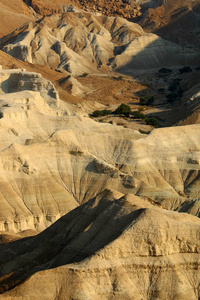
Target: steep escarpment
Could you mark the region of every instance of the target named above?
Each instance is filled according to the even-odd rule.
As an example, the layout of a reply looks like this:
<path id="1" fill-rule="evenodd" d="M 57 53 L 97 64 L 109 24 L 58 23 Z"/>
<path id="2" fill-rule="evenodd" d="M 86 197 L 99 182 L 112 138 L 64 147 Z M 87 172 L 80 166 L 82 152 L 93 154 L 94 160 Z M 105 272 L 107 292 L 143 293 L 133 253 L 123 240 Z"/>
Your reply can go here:
<path id="1" fill-rule="evenodd" d="M 200 293 L 199 288 L 199 255 L 200 247 L 198 238 L 200 227 L 200 220 L 193 216 L 165 210 L 150 202 L 131 195 L 124 195 L 114 190 L 106 190 L 97 196 L 64 216 L 43 232 L 36 236 L 5 244 L 0 246 L 0 263 L 1 267 L 0 282 L 1 299 L 17 299 L 21 297 L 25 299 L 35 298 L 40 299 L 70 299 L 78 297 L 78 299 L 155 299 L 197 299 Z"/>
<path id="2" fill-rule="evenodd" d="M 199 63 L 199 53 L 190 48 L 183 48 L 175 43 L 164 40 L 156 35 L 145 33 L 139 25 L 129 22 L 122 18 L 110 17 L 83 12 L 68 12 L 61 15 L 58 14 L 46 17 L 39 21 L 26 24 L 18 30 L 0 40 L 0 46 L 3 51 L 21 60 L 36 64 L 47 65 L 51 68 L 72 73 L 74 75 L 81 75 L 87 73 L 99 74 L 102 70 L 104 73 L 113 70 L 122 70 L 126 73 L 134 72 L 135 70 L 158 69 L 164 66 L 171 67 L 177 67 L 181 65 L 193 65 Z"/>
<path id="3" fill-rule="evenodd" d="M 60 68 L 75 74 L 82 74 L 86 72 L 98 72 L 97 67 L 103 64 L 107 65 L 109 60 L 113 55 L 114 43 L 128 43 L 130 39 L 143 34 L 142 28 L 135 24 L 131 24 L 123 19 L 117 18 L 109 18 L 105 16 L 98 16 L 88 13 L 67 13 L 61 16 L 59 15 L 48 17 L 38 23 L 31 23 L 23 28 L 21 28 L 21 33 L 15 32 L 13 34 L 2 39 L 2 45 L 4 50 L 8 53 L 20 59 L 39 64 L 48 65 L 53 68 Z M 26 34 L 26 41 L 22 38 Z M 130 31 L 127 36 L 127 29 Z"/>
<path id="4" fill-rule="evenodd" d="M 85 113 L 76 107 L 63 102 L 59 99 L 54 87 L 51 83 L 36 74 L 18 70 L 2 71 L 1 82 L 0 132 L 2 137 L 0 148 L 1 192 L 2 209 L 1 214 L 1 230 L 12 230 L 16 232 L 26 229 L 35 229 L 42 230 L 71 209 L 87 201 L 105 189 L 111 187 L 123 193 L 131 192 L 138 195 L 152 198 L 162 202 L 165 207 L 176 210 L 180 209 L 182 203 L 187 200 L 192 201 L 199 197 L 199 168 L 200 154 L 199 125 L 158 129 L 146 136 L 136 131 L 117 125 L 98 123 L 87 117 Z M 194 214 L 198 216 L 198 209 L 195 210 Z"/>
<path id="5" fill-rule="evenodd" d="M 173 7 L 172 2 L 139 0 L 144 16 L 142 20 L 145 29 L 154 28 L 154 33 L 147 33 L 138 25 L 120 17 L 133 18 L 140 15 L 140 7 L 133 1 L 84 1 L 58 0 L 51 2 L 44 0 L 21 1 L 16 14 L 16 20 L 0 40 L 0 62 L 11 70 L 0 69 L 0 287 L 0 299 L 85 300 L 129 299 L 134 300 L 200 300 L 200 185 L 199 84 L 199 49 L 196 41 L 199 13 L 198 5 L 190 5 L 184 0 L 181 7 L 179 0 Z M 181 22 L 186 23 L 188 16 L 195 16 L 183 29 L 193 26 L 191 39 L 184 40 L 182 33 L 179 40 L 174 40 L 169 29 L 169 35 L 161 34 L 162 38 L 154 34 L 173 23 L 178 25 L 174 31 L 178 36 Z M 143 124 L 153 115 L 161 117 L 167 107 L 171 125 L 180 120 L 178 126 L 156 129 L 150 124 Z M 132 106 L 126 115 L 112 113 L 123 101 Z M 3 5 L 3 17 L 10 15 L 16 5 L 0 0 Z M 100 117 L 95 118 L 94 109 L 100 109 L 107 113 L 107 124 Z M 174 102 L 166 101 L 168 91 L 179 93 Z M 20 26 L 20 11 L 28 22 L 11 33 L 15 26 Z M 154 105 L 141 105 L 149 96 Z M 149 131 L 131 129 L 140 128 L 139 122 Z M 69 104 L 73 96 L 76 105 Z M 175 117 L 176 107 L 181 115 Z M 131 127 L 134 121 L 138 127 Z M 148 7 L 158 7 L 148 11 Z M 165 125 L 160 117 L 160 125 Z M 162 25 L 156 22 L 163 19 Z"/>

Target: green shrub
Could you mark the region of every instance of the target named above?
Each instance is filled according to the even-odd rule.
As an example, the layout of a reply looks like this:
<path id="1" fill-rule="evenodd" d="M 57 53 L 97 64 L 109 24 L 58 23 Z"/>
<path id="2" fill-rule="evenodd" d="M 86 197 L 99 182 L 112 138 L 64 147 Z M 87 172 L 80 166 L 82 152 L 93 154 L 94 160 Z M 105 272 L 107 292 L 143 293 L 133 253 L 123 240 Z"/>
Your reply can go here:
<path id="1" fill-rule="evenodd" d="M 190 66 L 184 66 L 183 68 L 179 69 L 180 74 L 191 72 L 192 72 L 192 70 Z"/>
<path id="2" fill-rule="evenodd" d="M 172 81 L 175 82 L 181 83 L 179 82 L 182 81 L 182 79 L 180 78 L 176 78 Z"/>
<path id="3" fill-rule="evenodd" d="M 155 100 L 153 96 L 145 96 L 147 97 L 140 98 L 140 104 L 143 105 L 149 105 L 153 104 L 154 100 Z"/>
<path id="4" fill-rule="evenodd" d="M 177 94 L 177 96 L 180 96 L 176 98 L 178 99 L 181 95 L 182 97 L 182 93 L 183 91 L 178 80 L 174 80 L 172 84 L 169 86 L 168 90 L 174 93 L 171 94 Z M 171 95 L 170 97 L 172 97 Z M 175 95 L 174 96 L 175 98 Z"/>
<path id="5" fill-rule="evenodd" d="M 123 80 L 123 76 L 121 75 L 117 77 L 111 77 L 112 79 L 117 80 Z"/>
<path id="6" fill-rule="evenodd" d="M 146 118 L 145 121 L 147 125 L 151 125 L 155 127 L 159 127 L 159 123 L 158 119 L 154 117 L 155 118 Z"/>
<path id="7" fill-rule="evenodd" d="M 158 119 L 154 117 L 155 118 L 149 118 L 145 115 L 142 113 L 138 111 L 134 111 L 130 113 L 132 114 L 131 115 L 134 117 L 132 118 L 144 120 L 147 125 L 151 125 L 155 127 L 159 127 L 160 124 L 159 123 Z M 149 133 L 147 132 L 140 132 L 143 133 Z"/>
<path id="8" fill-rule="evenodd" d="M 114 112 L 114 114 L 119 114 L 126 115 L 126 116 L 130 114 L 131 113 L 131 109 L 129 105 L 125 104 L 121 104 Z"/>
<path id="9" fill-rule="evenodd" d="M 166 97 L 169 103 L 172 103 L 176 101 L 180 98 L 180 95 L 176 93 L 170 93 L 172 94 L 167 94 Z"/>
<path id="10" fill-rule="evenodd" d="M 134 119 L 146 119 L 146 116 L 142 113 L 138 111 L 134 111 L 130 113 L 132 114 L 130 115 L 132 115 Z"/>
<path id="11" fill-rule="evenodd" d="M 159 91 L 157 92 L 163 94 L 165 92 L 165 88 L 160 88 L 156 91 Z"/>
<path id="12" fill-rule="evenodd" d="M 168 74 L 172 73 L 172 70 L 167 68 L 161 68 L 159 71 L 159 73 L 167 75 L 165 74 Z"/>
<path id="13" fill-rule="evenodd" d="M 93 112 L 92 116 L 95 117 L 105 116 L 111 114 L 112 112 L 113 111 L 109 110 L 103 109 L 105 110 L 100 111 L 102 110 L 97 110 Z"/>
<path id="14" fill-rule="evenodd" d="M 174 92 L 178 89 L 179 85 L 179 83 L 173 82 L 168 88 L 169 91 Z"/>

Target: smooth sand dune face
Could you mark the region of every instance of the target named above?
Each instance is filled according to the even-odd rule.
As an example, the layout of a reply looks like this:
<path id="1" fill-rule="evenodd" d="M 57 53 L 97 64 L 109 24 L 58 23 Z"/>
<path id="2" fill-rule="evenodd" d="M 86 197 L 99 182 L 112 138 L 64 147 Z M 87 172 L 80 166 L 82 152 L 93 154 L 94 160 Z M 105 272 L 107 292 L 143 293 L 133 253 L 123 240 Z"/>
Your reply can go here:
<path id="1" fill-rule="evenodd" d="M 0 258 L 1 272 L 0 291 L 4 292 L 0 299 L 31 299 L 35 298 L 40 299 L 139 299 L 198 299 L 199 292 L 199 258 L 200 246 L 199 242 L 200 226 L 199 218 L 189 215 L 165 210 L 150 202 L 129 194 L 125 195 L 113 190 L 105 190 L 95 198 L 82 205 L 63 217 L 39 235 L 22 240 L 0 246 Z"/>
<path id="2" fill-rule="evenodd" d="M 86 73 L 99 73 L 101 68 L 108 72 L 113 69 L 129 73 L 137 70 L 158 69 L 165 66 L 171 67 L 190 64 L 193 65 L 199 63 L 199 57 L 198 53 L 191 49 L 183 48 L 175 43 L 164 40 L 156 35 L 145 33 L 139 25 L 128 21 L 122 18 L 110 17 L 83 12 L 66 12 L 68 13 L 49 16 L 37 22 L 27 23 L 18 30 L 0 40 L 1 49 L 7 53 L 21 60 L 36 64 L 47 65 L 53 69 L 57 68 L 69 72 L 74 75 L 80 75 Z"/>
<path id="3" fill-rule="evenodd" d="M 2 71 L 0 105 L 1 116 L 0 123 L 0 133 L 2 137 L 0 146 L 1 194 L 1 231 L 12 230 L 16 232 L 27 229 L 33 229 L 42 230 L 51 224 L 61 216 L 95 196 L 106 188 L 113 188 L 123 193 L 131 193 L 159 200 L 166 207 L 172 209 L 190 210 L 191 214 L 198 215 L 199 205 L 198 199 L 199 193 L 200 146 L 199 125 L 157 129 L 147 136 L 136 131 L 115 125 L 98 123 L 88 118 L 79 108 L 60 101 L 52 84 L 35 73 L 31 73 L 20 70 Z M 12 93 L 3 94 L 3 90 L 8 92 L 10 82 L 16 82 L 12 86 Z M 35 91 L 23 91 L 23 87 L 31 87 L 35 86 Z"/>

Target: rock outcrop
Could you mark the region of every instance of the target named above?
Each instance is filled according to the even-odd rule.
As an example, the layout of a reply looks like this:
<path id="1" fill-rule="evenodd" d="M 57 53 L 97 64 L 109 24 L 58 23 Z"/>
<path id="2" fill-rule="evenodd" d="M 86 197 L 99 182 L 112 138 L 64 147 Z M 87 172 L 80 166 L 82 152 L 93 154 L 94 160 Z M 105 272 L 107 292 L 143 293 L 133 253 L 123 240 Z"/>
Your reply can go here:
<path id="1" fill-rule="evenodd" d="M 9 93 L 9 94 L 4 97 L 5 101 L 7 98 L 9 101 L 10 93 L 13 93 L 23 91 L 28 91 L 26 90 L 39 92 L 42 97 L 45 98 L 46 101 L 50 106 L 57 107 L 59 99 L 57 91 L 55 89 L 54 85 L 49 81 L 43 78 L 42 78 L 41 74 L 33 72 L 28 72 L 27 73 L 25 69 L 14 69 L 10 70 L 0 70 L 0 80 L 1 84 L 0 89 L 0 94 L 5 93 L 5 94 Z M 1 99 L 3 100 L 2 96 Z"/>
<path id="2" fill-rule="evenodd" d="M 199 125 L 180 127 L 157 129 L 147 136 L 136 131 L 115 125 L 98 123 L 84 116 L 83 111 L 56 98 L 57 94 L 51 93 L 53 86 L 46 80 L 34 73 L 29 73 L 21 70 L 7 71 L 2 70 L 1 81 L 0 133 L 2 137 L 0 148 L 0 164 L 1 176 L 0 197 L 2 205 L 0 222 L 2 231 L 12 230 L 16 232 L 28 229 L 34 229 L 41 230 L 48 226 L 61 216 L 80 204 L 86 202 L 106 188 L 113 188 L 123 193 L 131 192 L 131 193 L 156 199 L 166 207 L 175 210 L 182 209 L 182 204 L 187 200 L 193 201 L 199 197 L 199 184 L 200 156 L 199 147 L 200 143 L 199 130 Z M 24 90 L 20 88 L 26 85 L 27 78 L 31 87 L 34 82 L 35 92 Z M 19 84 L 12 85 L 12 90 L 7 89 L 12 78 L 20 78 Z M 44 85 L 50 88 L 46 93 L 42 93 Z M 197 208 L 194 215 L 198 215 Z"/>
<path id="3" fill-rule="evenodd" d="M 69 75 L 67 76 L 62 78 L 58 81 L 59 85 L 62 89 L 66 91 L 70 94 L 77 96 L 83 96 L 92 91 L 92 89 L 88 87 L 84 86 L 76 79 L 73 76 Z"/>
<path id="4" fill-rule="evenodd" d="M 150 202 L 131 195 L 124 195 L 114 190 L 106 190 L 96 197 L 67 214 L 43 232 L 36 236 L 27 238 L 11 243 L 0 245 L 0 264 L 1 268 L 0 277 L 0 299 L 56 299 L 110 299 L 157 299 L 161 300 L 166 299 L 198 299 L 200 295 L 199 284 L 200 245 L 199 241 L 200 227 L 200 220 L 193 216 L 165 210 Z"/>
<path id="5" fill-rule="evenodd" d="M 76 8 L 81 8 L 81 6 L 79 2 L 79 0 L 55 0 L 50 2 L 47 0 L 31 0 L 29 4 L 29 8 L 30 6 L 35 12 L 41 16 L 51 15 L 54 14 L 65 12 L 72 9 L 73 10 L 74 9 L 73 7 L 75 4 Z"/>
<path id="6" fill-rule="evenodd" d="M 199 53 L 189 48 L 183 48 L 176 44 L 162 39 L 155 35 L 145 33 L 139 25 L 129 22 L 122 18 L 110 17 L 83 12 L 68 12 L 61 15 L 58 14 L 46 17 L 39 21 L 26 24 L 18 30 L 0 40 L 0 46 L 3 51 L 17 58 L 34 64 L 47 65 L 54 69 L 64 70 L 75 75 L 81 75 L 87 73 L 99 73 L 102 68 L 106 72 L 116 69 L 122 68 L 124 72 L 134 72 L 134 70 L 158 69 L 164 66 L 168 67 L 172 67 L 189 64 L 199 64 Z"/>
<path id="7" fill-rule="evenodd" d="M 149 70 L 158 69 L 162 66 L 167 66 L 172 68 L 177 67 L 181 65 L 194 65 L 199 63 L 199 55 L 193 50 L 189 48 L 183 48 L 175 43 L 164 40 L 160 37 L 154 34 L 149 34 L 149 35 L 138 37 L 129 43 L 123 53 L 116 56 L 112 63 L 113 67 L 117 70 L 121 72 L 130 74 L 134 71 Z"/>
<path id="8" fill-rule="evenodd" d="M 127 98 L 137 90 L 137 84 L 128 76 L 118 76 L 113 70 L 131 74 L 166 67 L 175 68 L 179 66 L 200 64 L 199 53 L 195 33 L 198 39 L 199 3 L 183 0 L 184 7 L 176 0 L 175 11 L 171 1 L 137 0 L 144 12 L 149 6 L 158 8 L 149 10 L 141 21 L 147 29 L 163 30 L 165 23 L 168 31 L 173 20 L 179 24 L 174 32 L 179 32 L 181 22 L 187 21 L 189 16 L 194 16 L 195 27 L 192 31 L 192 38 L 182 43 L 182 35 L 178 41 L 173 39 L 169 29 L 168 42 L 155 34 L 145 32 L 141 27 L 118 16 L 129 18 L 140 16 L 140 8 L 134 1 L 58 0 L 52 1 L 44 0 L 20 1 L 16 2 L 1 0 L 2 5 L 0 27 L 0 46 L 4 53 L 0 52 L 0 61 L 11 70 L 0 69 L 0 273 L 0 300 L 27 300 L 64 300 L 68 299 L 91 300 L 123 299 L 132 300 L 196 300 L 200 299 L 200 181 L 200 118 L 198 113 L 200 94 L 197 74 L 198 68 L 192 70 L 190 77 L 177 78 L 182 97 L 180 106 L 188 117 L 181 124 L 197 124 L 154 129 L 147 134 L 118 125 L 113 120 L 108 123 L 95 122 L 86 112 L 108 108 L 93 100 L 93 91 L 97 99 L 99 94 L 97 81 L 103 78 L 106 82 L 104 92 L 112 81 L 116 103 L 127 88 Z M 70 93 L 75 98 L 74 105 L 62 101 L 57 91 L 57 86 L 67 102 Z M 7 26 L 6 34 L 25 21 L 30 21 L 4 37 L 4 26 Z M 76 100 L 89 93 L 90 97 L 78 104 Z M 167 77 L 163 75 L 156 84 L 167 82 Z M 12 18 L 17 21 L 9 26 L 6 16 Z M 188 83 L 188 90 L 182 94 L 181 86 Z M 111 96 L 101 91 L 101 97 Z M 191 121 L 196 112 L 196 121 Z M 177 71 L 169 70 L 173 76 Z M 35 71 L 44 73 L 45 78 Z M 158 19 L 163 22 L 154 24 Z M 195 76 L 195 82 L 189 85 Z"/>
<path id="9" fill-rule="evenodd" d="M 97 12 L 110 16 L 118 16 L 126 18 L 134 18 L 141 15 L 140 10 L 140 6 L 134 1 L 112 0 L 108 1 L 102 0 L 98 1 L 94 0 L 85 1 L 87 0 L 57 0 L 50 3 L 48 0 L 32 0 L 30 5 L 37 13 L 43 16 L 55 13 L 60 13 L 68 11 L 72 11 L 77 8 L 81 8 L 86 11 Z M 74 7 L 75 4 L 75 8 Z"/>
<path id="10" fill-rule="evenodd" d="M 114 0 L 109 1 L 103 0 L 98 1 L 94 0 L 90 0 L 88 1 L 84 0 L 80 0 L 80 3 L 83 9 L 88 11 L 95 12 L 99 12 L 105 15 L 110 16 L 118 16 L 122 17 L 126 19 L 133 19 L 141 15 L 140 9 L 141 9 L 139 5 L 134 1 L 126 0 L 118 0 L 112 1 Z"/>
<path id="11" fill-rule="evenodd" d="M 182 101 L 183 112 L 182 116 L 179 116 L 179 120 L 177 120 L 177 125 L 182 125 L 199 124 L 200 122 L 200 91 L 199 76 L 198 72 L 193 72 L 193 73 L 190 80 L 188 80 L 188 87 L 190 87 L 184 94 L 183 92 Z M 185 80 L 184 82 L 183 80 L 182 85 L 185 84 Z"/>

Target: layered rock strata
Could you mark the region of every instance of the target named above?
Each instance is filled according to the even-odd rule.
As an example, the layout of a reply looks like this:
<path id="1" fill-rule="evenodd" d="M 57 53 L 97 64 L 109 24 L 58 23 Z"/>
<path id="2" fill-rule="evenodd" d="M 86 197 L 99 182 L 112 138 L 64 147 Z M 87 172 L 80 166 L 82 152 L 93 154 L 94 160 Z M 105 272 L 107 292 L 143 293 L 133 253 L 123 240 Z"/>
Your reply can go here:
<path id="1" fill-rule="evenodd" d="M 113 188 L 123 193 L 128 192 L 160 201 L 165 207 L 175 210 L 187 211 L 188 206 L 181 205 L 186 201 L 192 201 L 196 203 L 195 208 L 191 213 L 199 215 L 199 188 L 200 148 L 199 125 L 167 128 L 153 130 L 150 135 L 144 135 L 136 131 L 115 125 L 98 123 L 86 117 L 80 109 L 55 98 L 49 98 L 51 93 L 42 94 L 40 88 L 45 81 L 51 92 L 52 85 L 39 76 L 21 71 L 20 78 L 37 79 L 36 91 L 17 91 L 18 84 L 15 92 L 0 95 L 0 115 L 0 132 L 1 136 L 0 155 L 1 184 L 0 188 L 1 214 L 1 230 L 5 231 L 12 230 L 16 232 L 28 229 L 34 229 L 41 230 L 48 226 L 61 216 L 82 203 L 86 202 L 106 188 Z M 9 82 L 7 70 L 2 78 L 1 87 L 2 92 Z M 17 71 L 13 71 L 14 79 Z"/>
<path id="2" fill-rule="evenodd" d="M 46 299 L 50 300 L 57 299 L 113 299 L 178 299 L 185 300 L 189 299 L 196 300 L 200 295 L 199 285 L 200 243 L 199 245 L 200 219 L 193 216 L 165 210 L 158 207 L 155 203 L 143 200 L 132 195 L 124 195 L 116 191 L 106 190 L 101 194 L 67 214 L 39 235 L 11 243 L 0 245 L 0 263 L 1 267 L 0 278 L 0 299 Z"/>
<path id="3" fill-rule="evenodd" d="M 190 48 L 183 48 L 175 43 L 166 41 L 154 34 L 145 33 L 139 25 L 129 22 L 122 18 L 110 17 L 83 12 L 68 12 L 61 15 L 58 14 L 46 17 L 39 21 L 26 24 L 16 31 L 0 40 L 0 46 L 2 50 L 19 59 L 36 64 L 47 65 L 51 68 L 69 72 L 75 75 L 80 75 L 88 73 L 98 74 L 103 67 L 104 73 L 113 70 L 111 69 L 120 70 L 124 72 L 134 72 L 134 70 L 158 69 L 165 66 L 172 67 L 189 64 L 192 65 L 199 63 L 199 53 Z"/>

